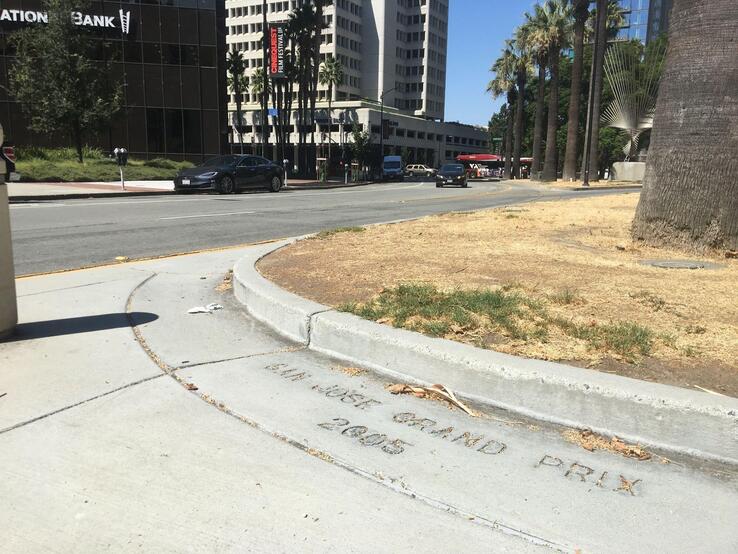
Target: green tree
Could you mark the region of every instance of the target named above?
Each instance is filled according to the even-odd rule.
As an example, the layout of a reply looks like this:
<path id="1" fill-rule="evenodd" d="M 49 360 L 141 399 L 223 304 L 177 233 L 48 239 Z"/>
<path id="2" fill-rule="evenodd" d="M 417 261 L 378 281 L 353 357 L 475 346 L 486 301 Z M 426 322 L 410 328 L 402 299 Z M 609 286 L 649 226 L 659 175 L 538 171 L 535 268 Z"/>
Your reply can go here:
<path id="1" fill-rule="evenodd" d="M 525 13 L 526 20 L 523 26 L 523 37 L 531 53 L 532 59 L 538 69 L 535 117 L 533 129 L 533 136 L 531 176 L 537 176 L 542 169 L 543 149 L 543 120 L 545 111 L 546 73 L 548 58 L 548 41 L 544 31 L 546 17 L 541 4 L 535 4 L 533 14 Z"/>
<path id="2" fill-rule="evenodd" d="M 250 80 L 250 86 L 251 90 L 257 97 L 261 98 L 266 87 L 267 96 L 271 93 L 271 83 L 269 78 L 263 67 L 259 67 L 253 73 Z M 262 141 L 266 136 L 266 130 L 268 127 L 268 117 L 267 120 L 261 122 L 262 130 Z"/>
<path id="3" fill-rule="evenodd" d="M 306 155 L 307 134 L 309 129 L 308 122 L 308 110 L 310 102 L 310 89 L 312 88 L 313 62 L 316 58 L 313 54 L 316 43 L 314 33 L 316 22 L 316 16 L 311 2 L 305 2 L 290 13 L 287 25 L 287 29 L 292 41 L 293 58 L 295 62 L 295 76 L 297 87 L 297 129 L 298 137 L 297 164 L 299 172 L 305 174 L 310 170 Z"/>
<path id="4" fill-rule="evenodd" d="M 571 24 L 571 17 L 570 8 L 565 0 L 548 0 L 543 5 L 539 13 L 540 21 L 531 32 L 535 37 L 535 41 L 546 44 L 548 53 L 548 64 L 550 76 L 545 158 L 542 179 L 546 181 L 555 181 L 557 177 L 557 142 L 559 98 L 559 64 L 561 49 L 566 46 Z"/>
<path id="5" fill-rule="evenodd" d="M 320 84 L 328 87 L 329 123 L 328 158 L 330 164 L 331 156 L 332 128 L 332 103 L 334 87 L 336 87 L 343 82 L 343 69 L 341 64 L 334 56 L 329 56 L 320 68 L 319 77 Z"/>
<path id="6" fill-rule="evenodd" d="M 586 24 L 589 17 L 589 8 L 590 0 L 570 0 L 574 19 L 573 30 L 573 62 L 567 128 L 567 137 L 565 159 L 563 169 L 563 180 L 576 180 L 578 153 L 579 118 L 583 72 L 584 44 L 584 37 Z"/>
<path id="7" fill-rule="evenodd" d="M 48 14 L 48 24 L 35 26 L 18 31 L 12 35 L 11 40 L 16 50 L 16 60 L 9 72 L 9 90 L 21 106 L 29 121 L 29 128 L 40 133 L 52 133 L 62 130 L 68 132 L 76 149 L 78 161 L 83 163 L 83 146 L 86 134 L 107 125 L 120 109 L 122 102 L 122 88 L 119 83 L 110 83 L 93 61 L 91 55 L 93 44 L 86 35 L 84 28 L 73 23 L 70 14 L 75 11 L 84 11 L 85 4 L 79 0 L 45 0 L 43 6 Z"/>
<path id="8" fill-rule="evenodd" d="M 526 85 L 532 66 L 531 50 L 529 48 L 526 40 L 527 32 L 525 26 L 521 26 L 516 32 L 516 38 L 512 41 L 514 58 L 516 89 L 517 97 L 514 124 L 514 141 L 512 163 L 512 177 L 518 179 L 521 177 L 521 165 L 520 161 L 524 130 L 525 100 Z"/>
<path id="9" fill-rule="evenodd" d="M 504 138 L 504 178 L 509 179 L 512 173 L 512 150 L 514 103 L 516 99 L 516 75 L 517 61 L 513 49 L 512 41 L 507 40 L 501 55 L 494 63 L 491 69 L 495 77 L 488 83 L 487 90 L 494 98 L 506 95 L 507 113 L 506 126 Z"/>
<path id="10" fill-rule="evenodd" d="M 241 50 L 234 50 L 229 52 L 226 63 L 226 67 L 228 76 L 228 86 L 235 96 L 236 102 L 236 128 L 239 138 L 240 150 L 243 155 L 243 117 L 242 108 L 243 94 L 248 91 L 248 81 L 245 75 L 245 65 Z"/>

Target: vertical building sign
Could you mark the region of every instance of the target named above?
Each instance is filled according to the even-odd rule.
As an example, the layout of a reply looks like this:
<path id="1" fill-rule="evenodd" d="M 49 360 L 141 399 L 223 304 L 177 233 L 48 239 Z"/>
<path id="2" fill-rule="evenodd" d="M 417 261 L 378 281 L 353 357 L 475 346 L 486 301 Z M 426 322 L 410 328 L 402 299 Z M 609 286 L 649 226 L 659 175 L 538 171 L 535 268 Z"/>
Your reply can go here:
<path id="1" fill-rule="evenodd" d="M 270 28 L 270 69 L 269 74 L 271 78 L 276 79 L 284 78 L 285 74 L 285 31 L 283 25 L 272 25 Z"/>

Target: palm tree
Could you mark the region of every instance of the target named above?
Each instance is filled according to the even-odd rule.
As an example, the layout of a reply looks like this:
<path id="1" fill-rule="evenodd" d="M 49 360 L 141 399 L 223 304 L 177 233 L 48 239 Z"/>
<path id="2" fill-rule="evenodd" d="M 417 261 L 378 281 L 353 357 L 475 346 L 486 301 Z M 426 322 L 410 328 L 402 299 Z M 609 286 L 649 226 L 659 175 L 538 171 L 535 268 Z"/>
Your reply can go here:
<path id="1" fill-rule="evenodd" d="M 515 99 L 516 72 L 517 62 L 513 50 L 512 41 L 507 40 L 501 56 L 496 60 L 491 69 L 495 76 L 488 84 L 487 89 L 495 98 L 506 94 L 507 114 L 504 151 L 504 178 L 509 179 L 511 175 L 512 141 L 513 131 L 513 103 Z"/>
<path id="2" fill-rule="evenodd" d="M 308 2 L 295 9 L 289 16 L 287 31 L 293 42 L 293 58 L 295 62 L 295 74 L 298 88 L 297 93 L 297 102 L 298 157 L 297 164 L 300 172 L 304 173 L 308 171 L 305 146 L 307 142 L 307 116 L 309 100 L 309 91 L 312 80 L 312 70 L 313 52 L 315 44 L 313 30 L 315 26 L 314 15 L 312 4 Z"/>
<path id="3" fill-rule="evenodd" d="M 514 131 L 514 143 L 512 161 L 512 175 L 514 179 L 519 179 L 521 175 L 521 162 L 520 164 L 523 130 L 523 121 L 525 105 L 525 89 L 531 65 L 531 59 L 529 51 L 524 41 L 519 40 L 520 37 L 512 42 L 514 47 L 513 53 L 514 55 L 517 96 Z"/>
<path id="4" fill-rule="evenodd" d="M 271 91 L 271 83 L 263 67 L 258 67 L 251 76 L 251 92 L 261 98 L 266 86 L 267 95 L 269 95 Z M 265 137 L 265 129 L 268 125 L 268 121 L 262 121 L 262 137 Z"/>
<path id="5" fill-rule="evenodd" d="M 570 24 L 570 10 L 566 0 L 549 0 L 542 6 L 540 15 L 542 19 L 535 27 L 532 32 L 537 36 L 536 42 L 547 43 L 548 64 L 550 75 L 550 85 L 547 124 L 546 143 L 546 151 L 542 179 L 546 181 L 555 181 L 557 177 L 557 147 L 556 138 L 558 126 L 559 82 L 559 61 L 561 49 L 566 45 Z"/>
<path id="6" fill-rule="evenodd" d="M 236 129 L 238 134 L 241 154 L 243 154 L 242 125 L 243 125 L 242 114 L 242 108 L 243 94 L 248 91 L 248 81 L 245 75 L 245 66 L 241 50 L 233 50 L 229 52 L 226 63 L 226 67 L 228 75 L 228 86 L 234 94 L 236 101 Z"/>
<path id="7" fill-rule="evenodd" d="M 323 12 L 324 8 L 333 3 L 332 0 L 312 0 L 314 7 L 311 31 L 313 35 L 314 45 L 312 49 L 312 73 L 310 81 L 310 97 L 311 119 L 311 142 L 315 145 L 314 135 L 316 119 L 315 118 L 320 66 L 320 48 L 322 41 L 322 30 L 327 27 L 323 20 Z"/>
<path id="8" fill-rule="evenodd" d="M 548 55 L 548 44 L 543 34 L 538 31 L 545 21 L 542 7 L 537 4 L 534 8 L 534 14 L 525 13 L 526 21 L 522 27 L 524 40 L 538 69 L 535 118 L 533 136 L 531 176 L 537 176 L 541 170 L 542 166 L 543 136 L 543 121 L 545 109 L 545 98 L 546 70 Z"/>
<path id="9" fill-rule="evenodd" d="M 331 56 L 320 66 L 319 78 L 320 84 L 328 87 L 329 123 L 328 158 L 330 166 L 331 154 L 332 130 L 332 100 L 334 87 L 336 87 L 343 82 L 343 69 L 341 63 L 335 58 Z"/>
<path id="10" fill-rule="evenodd" d="M 738 89 L 735 84 L 738 73 L 738 58 L 735 54 L 735 41 L 726 38 L 738 36 L 738 4 L 733 0 L 714 0 L 710 2 L 675 0 L 672 7 L 668 50 L 658 96 L 643 188 L 633 224 L 633 237 L 657 245 L 671 245 L 682 248 L 695 249 L 713 248 L 728 251 L 738 251 L 738 187 L 736 155 L 738 151 Z"/>
<path id="11" fill-rule="evenodd" d="M 591 124 L 591 140 L 590 151 L 586 154 L 589 158 L 590 174 L 590 181 L 599 181 L 599 136 L 602 92 L 604 79 L 604 60 L 609 39 L 614 39 L 623 22 L 623 15 L 617 0 L 597 0 L 597 6 L 594 12 L 595 20 L 594 26 L 597 26 L 597 42 L 594 46 L 590 85 L 595 90 L 590 89 L 590 96 L 592 100 L 592 105 L 588 107 L 588 111 L 594 114 L 589 120 Z M 606 12 L 606 17 L 602 18 L 597 17 L 596 13 Z M 584 173 L 585 160 L 583 156 L 582 165 L 582 173 Z"/>
<path id="12" fill-rule="evenodd" d="M 579 116 L 581 100 L 581 91 L 583 72 L 584 38 L 586 24 L 589 17 L 589 8 L 590 0 L 569 0 L 571 4 L 574 18 L 573 37 L 573 48 L 574 58 L 572 68 L 567 133 L 567 137 L 563 175 L 564 180 L 576 180 L 578 154 Z"/>

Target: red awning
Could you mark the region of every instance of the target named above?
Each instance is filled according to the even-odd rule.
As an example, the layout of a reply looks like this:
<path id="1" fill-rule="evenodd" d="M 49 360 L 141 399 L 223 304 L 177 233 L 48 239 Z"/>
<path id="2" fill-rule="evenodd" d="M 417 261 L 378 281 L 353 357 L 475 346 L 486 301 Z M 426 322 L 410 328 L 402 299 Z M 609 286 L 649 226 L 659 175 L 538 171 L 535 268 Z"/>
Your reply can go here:
<path id="1" fill-rule="evenodd" d="M 460 162 L 483 162 L 502 161 L 502 157 L 497 155 L 491 154 L 470 154 L 466 155 L 460 155 L 456 157 L 456 160 Z"/>

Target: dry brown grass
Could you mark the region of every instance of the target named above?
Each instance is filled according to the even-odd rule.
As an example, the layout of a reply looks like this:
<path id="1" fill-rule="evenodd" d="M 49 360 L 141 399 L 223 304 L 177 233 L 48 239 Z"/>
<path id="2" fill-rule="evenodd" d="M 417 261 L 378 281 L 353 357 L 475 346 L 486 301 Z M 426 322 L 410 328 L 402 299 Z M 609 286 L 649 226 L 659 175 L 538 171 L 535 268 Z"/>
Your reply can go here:
<path id="1" fill-rule="evenodd" d="M 614 322 L 633 322 L 648 328 L 656 338 L 650 355 L 634 364 L 554 329 L 545 340 L 518 340 L 496 335 L 487 347 L 521 356 L 564 361 L 620 374 L 689 387 L 696 385 L 738 397 L 738 300 L 738 260 L 715 257 L 703 258 L 727 266 L 721 270 L 668 270 L 640 265 L 639 260 L 689 257 L 681 252 L 651 248 L 631 241 L 628 231 L 638 197 L 637 193 L 555 202 L 548 202 L 475 213 L 452 213 L 394 225 L 370 227 L 361 233 L 339 233 L 318 241 L 301 241 L 262 260 L 259 271 L 289 290 L 333 307 L 348 302 L 368 302 L 383 290 L 404 283 L 428 283 L 445 290 L 512 287 L 529 297 L 541 301 L 552 317 L 561 317 L 582 325 L 599 325 Z M 464 336 L 447 337 L 465 341 Z"/>

